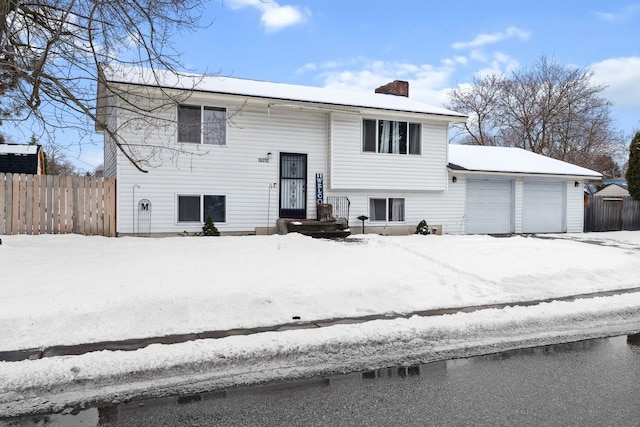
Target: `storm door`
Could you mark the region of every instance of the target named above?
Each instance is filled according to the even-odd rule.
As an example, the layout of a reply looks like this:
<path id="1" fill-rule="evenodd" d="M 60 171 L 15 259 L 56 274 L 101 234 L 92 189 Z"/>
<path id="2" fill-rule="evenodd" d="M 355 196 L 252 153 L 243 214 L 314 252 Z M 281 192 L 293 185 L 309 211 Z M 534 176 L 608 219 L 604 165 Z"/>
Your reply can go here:
<path id="1" fill-rule="evenodd" d="M 285 153 L 280 153 L 280 197 L 279 214 L 280 218 L 287 218 L 306 219 L 307 198 L 306 196 L 307 174 L 307 154 Z"/>

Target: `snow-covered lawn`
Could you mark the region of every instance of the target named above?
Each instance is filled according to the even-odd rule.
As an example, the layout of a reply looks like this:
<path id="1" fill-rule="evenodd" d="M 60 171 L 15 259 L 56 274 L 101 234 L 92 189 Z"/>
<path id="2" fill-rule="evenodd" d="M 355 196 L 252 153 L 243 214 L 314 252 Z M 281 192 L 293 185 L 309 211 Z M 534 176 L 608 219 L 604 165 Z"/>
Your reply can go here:
<path id="1" fill-rule="evenodd" d="M 231 237 L 119 238 L 84 237 L 75 235 L 41 236 L 3 236 L 0 248 L 0 351 L 60 345 L 291 323 L 295 315 L 304 321 L 537 299 L 640 286 L 640 231 L 553 236 L 557 238 L 466 236 L 354 236 L 346 242 L 311 239 L 300 235 Z M 140 393 L 157 394 L 176 391 L 193 390 L 354 369 L 385 366 L 391 363 L 413 363 L 558 341 L 640 331 L 640 293 L 601 298 L 424 318 L 378 320 L 361 324 L 267 333 L 170 345 L 157 345 L 131 352 L 106 352 L 19 362 L 0 362 L 0 415 L 53 409 L 85 401 L 127 398 Z M 579 240 L 600 240 L 602 245 Z"/>

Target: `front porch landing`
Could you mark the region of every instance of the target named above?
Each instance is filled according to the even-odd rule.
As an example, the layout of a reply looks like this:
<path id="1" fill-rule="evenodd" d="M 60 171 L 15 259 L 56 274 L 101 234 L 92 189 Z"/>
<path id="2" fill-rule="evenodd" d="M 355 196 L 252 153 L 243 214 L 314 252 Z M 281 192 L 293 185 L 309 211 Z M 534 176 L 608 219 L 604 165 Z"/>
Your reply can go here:
<path id="1" fill-rule="evenodd" d="M 351 232 L 345 219 L 338 219 L 323 221 L 304 219 L 291 219 L 281 218 L 277 220 L 277 226 L 278 234 L 298 233 L 316 238 L 343 238 L 349 236 Z"/>

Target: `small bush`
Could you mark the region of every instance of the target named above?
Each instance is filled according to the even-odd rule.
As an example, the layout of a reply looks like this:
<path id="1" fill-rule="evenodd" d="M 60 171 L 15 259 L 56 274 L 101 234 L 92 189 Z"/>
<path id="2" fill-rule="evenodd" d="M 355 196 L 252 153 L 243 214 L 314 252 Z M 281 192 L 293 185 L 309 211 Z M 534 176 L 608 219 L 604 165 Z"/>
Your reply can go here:
<path id="1" fill-rule="evenodd" d="M 423 235 L 427 235 L 431 234 L 431 231 L 426 221 L 424 220 L 425 219 L 421 220 L 416 228 L 416 233 L 419 234 Z"/>
<path id="2" fill-rule="evenodd" d="M 203 229 L 202 235 L 206 236 L 220 236 L 220 232 L 218 230 L 215 226 L 211 215 L 209 214 L 206 219 L 202 229 Z"/>

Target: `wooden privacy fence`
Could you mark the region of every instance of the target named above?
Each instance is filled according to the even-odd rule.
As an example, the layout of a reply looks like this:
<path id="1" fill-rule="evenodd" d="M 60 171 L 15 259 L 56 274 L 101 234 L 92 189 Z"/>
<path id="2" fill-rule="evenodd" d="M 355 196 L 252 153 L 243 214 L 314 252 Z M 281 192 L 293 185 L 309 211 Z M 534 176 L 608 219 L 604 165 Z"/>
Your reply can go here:
<path id="1" fill-rule="evenodd" d="M 640 230 L 640 201 L 635 200 L 631 196 L 621 197 L 597 196 L 585 196 L 584 225 L 584 232 L 591 232 L 615 231 L 626 230 Z"/>
<path id="2" fill-rule="evenodd" d="M 72 233 L 88 235 L 116 236 L 116 193 L 115 178 L 14 174 L 0 173 L 0 234 L 61 234 Z"/>

